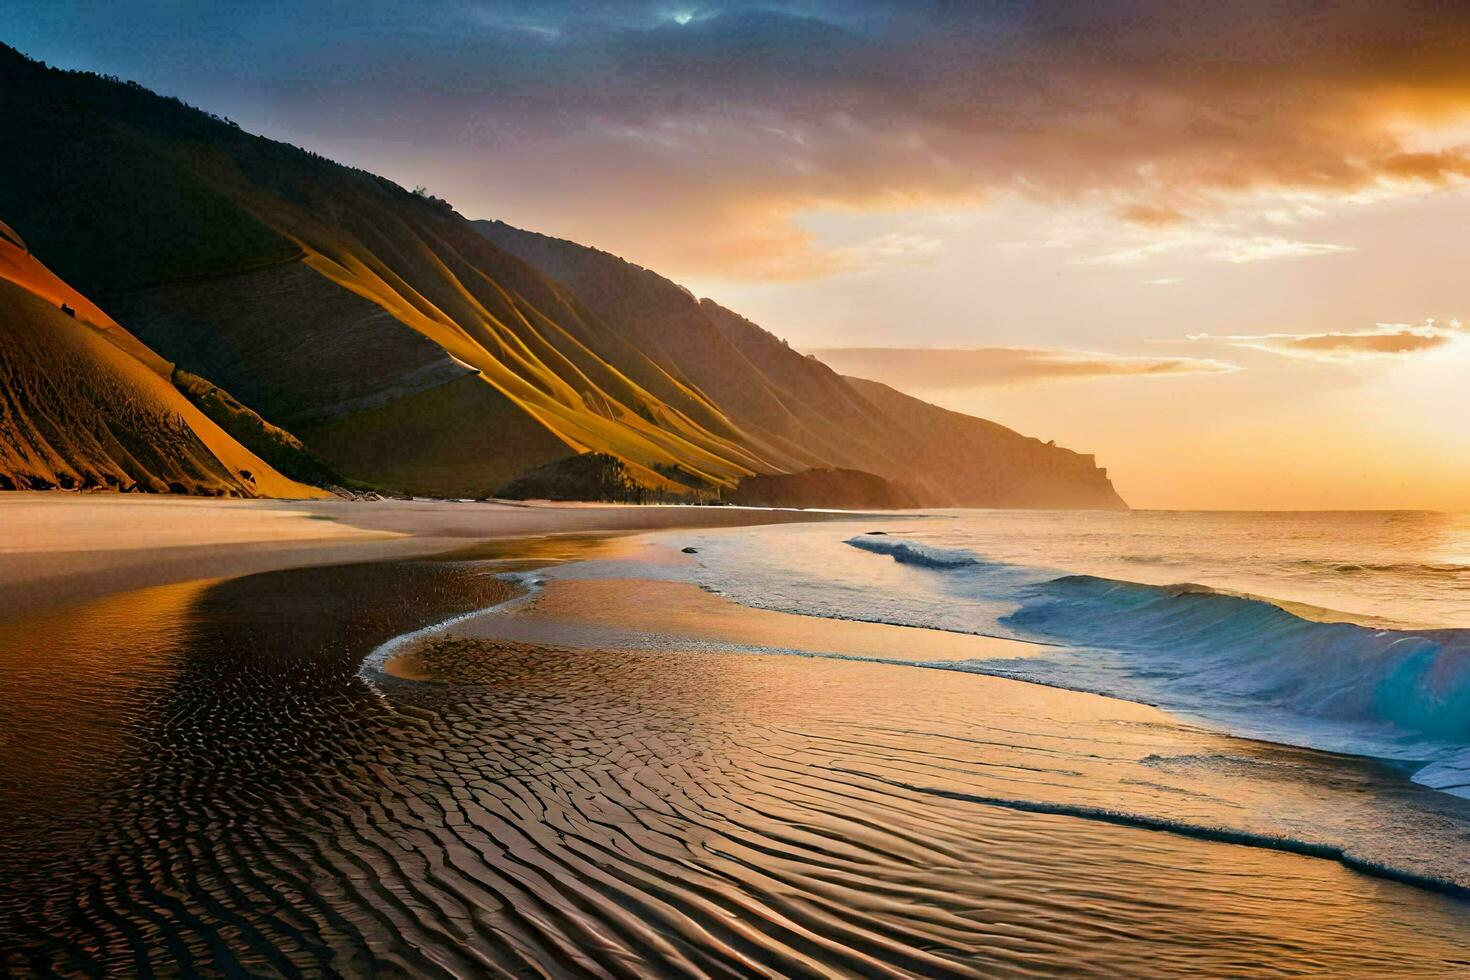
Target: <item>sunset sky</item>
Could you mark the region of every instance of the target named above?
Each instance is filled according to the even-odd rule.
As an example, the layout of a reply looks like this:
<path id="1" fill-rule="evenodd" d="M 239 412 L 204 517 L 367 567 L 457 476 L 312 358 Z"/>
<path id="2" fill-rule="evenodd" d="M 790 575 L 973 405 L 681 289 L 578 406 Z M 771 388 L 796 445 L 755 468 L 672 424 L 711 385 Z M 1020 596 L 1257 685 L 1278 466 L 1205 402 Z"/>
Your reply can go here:
<path id="1" fill-rule="evenodd" d="M 743 314 L 838 367 L 1098 456 L 1125 498 L 1138 508 L 1470 508 L 1470 4 L 1460 3 L 1024 3 L 897 2 L 685 3 L 518 2 L 126 4 L 11 1 L 0 7 L 0 39 L 45 62 L 132 78 L 260 131 L 443 196 L 468 217 L 490 217 L 600 247 L 657 270 Z"/>

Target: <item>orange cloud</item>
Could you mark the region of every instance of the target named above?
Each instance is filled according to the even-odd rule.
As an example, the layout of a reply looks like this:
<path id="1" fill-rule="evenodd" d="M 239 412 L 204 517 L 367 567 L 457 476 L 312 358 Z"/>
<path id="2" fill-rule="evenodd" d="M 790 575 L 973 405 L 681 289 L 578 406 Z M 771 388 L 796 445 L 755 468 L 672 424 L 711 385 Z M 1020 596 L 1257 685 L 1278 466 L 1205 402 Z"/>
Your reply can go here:
<path id="1" fill-rule="evenodd" d="M 211 108 L 237 118 L 264 117 L 272 132 L 341 152 L 410 183 L 427 183 L 466 213 L 564 233 L 681 275 L 790 279 L 824 275 L 909 254 L 815 239 L 802 221 L 811 212 L 966 205 L 1009 194 L 1104 212 L 1121 232 L 1165 232 L 1220 218 L 1243 240 L 1260 232 L 1248 222 L 1305 196 L 1318 209 L 1351 197 L 1434 192 L 1470 178 L 1470 149 L 1444 128 L 1470 115 L 1470 3 L 1352 0 L 1320 5 L 1253 0 L 1207 5 L 1148 0 L 1098 0 L 1083 4 L 970 4 L 843 0 L 731 0 L 677 17 L 657 6 L 538 0 L 517 4 L 427 0 L 419 6 L 379 5 L 345 20 L 328 5 L 306 5 L 289 30 L 265 24 L 244 5 L 215 4 L 210 18 L 190 18 L 188 44 L 123 4 L 42 17 L 30 8 L 15 23 L 60 50 L 90 50 L 98 63 L 137 66 L 191 94 L 220 92 L 216 50 L 230 50 L 252 66 L 252 89 Z M 1302 254 L 1302 248 L 1265 242 L 1215 257 L 1233 262 Z M 136 46 L 138 31 L 169 43 Z"/>
<path id="2" fill-rule="evenodd" d="M 961 389 L 1020 384 L 1064 378 L 1093 377 L 1152 377 L 1191 374 L 1225 373 L 1238 370 L 1237 366 L 1216 360 L 1186 357 L 1143 357 L 1069 350 L 1010 348 L 938 349 L 913 348 L 834 348 L 814 350 L 811 354 L 840 373 L 912 389 Z"/>
<path id="3" fill-rule="evenodd" d="M 1173 208 L 1144 204 L 1133 204 L 1122 208 L 1118 215 L 1125 221 L 1146 226 L 1170 226 L 1180 224 L 1189 220 L 1187 215 Z"/>
<path id="4" fill-rule="evenodd" d="M 1191 340 L 1213 341 L 1236 347 L 1259 350 L 1290 357 L 1332 363 L 1346 363 L 1415 354 L 1444 347 L 1466 334 L 1460 322 L 1452 320 L 1447 327 L 1431 321 L 1419 326 L 1404 324 L 1381 324 L 1372 330 L 1298 334 L 1227 335 L 1219 336 L 1204 334 L 1190 335 Z"/>

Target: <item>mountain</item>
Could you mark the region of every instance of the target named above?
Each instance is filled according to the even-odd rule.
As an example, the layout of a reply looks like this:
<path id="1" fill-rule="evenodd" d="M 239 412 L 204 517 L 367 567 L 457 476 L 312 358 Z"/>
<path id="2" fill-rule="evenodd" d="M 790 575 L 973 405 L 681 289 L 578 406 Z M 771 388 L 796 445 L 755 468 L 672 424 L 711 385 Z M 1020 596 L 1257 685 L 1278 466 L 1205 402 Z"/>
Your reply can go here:
<path id="1" fill-rule="evenodd" d="M 821 469 L 865 471 L 902 486 L 925 506 L 1116 508 L 1125 506 L 1093 457 L 1051 445 L 988 421 L 942 409 L 878 383 L 840 376 L 816 358 L 801 355 L 774 335 L 708 299 L 698 300 L 687 290 L 657 274 L 597 249 L 523 230 L 498 221 L 476 221 L 479 232 L 572 290 L 611 331 L 607 344 L 625 341 L 637 347 L 660 373 L 645 380 L 650 389 L 673 399 L 680 387 L 702 393 L 721 408 L 754 449 L 784 470 Z"/>
<path id="2" fill-rule="evenodd" d="M 897 439 L 903 453 L 902 466 L 922 475 L 925 483 L 943 482 L 933 493 L 952 493 L 952 505 L 1010 508 L 1041 507 L 1062 509 L 1119 508 L 1127 507 L 1092 455 L 1073 452 L 1017 433 L 996 423 L 938 407 L 879 383 L 850 377 L 844 379 L 901 434 Z"/>
<path id="3" fill-rule="evenodd" d="M 0 489 L 102 488 L 228 496 L 326 497 L 320 489 L 291 481 L 228 435 L 172 386 L 169 365 L 38 260 L 9 226 L 0 222 Z"/>
<path id="4" fill-rule="evenodd" d="M 792 473 L 765 474 L 747 478 L 728 496 L 729 502 L 740 505 L 774 507 L 810 507 L 843 509 L 888 510 L 919 508 L 918 500 L 902 485 L 866 472 L 852 470 L 814 468 Z"/>
<path id="5" fill-rule="evenodd" d="M 907 463 L 910 432 L 858 387 L 734 314 L 612 256 L 501 226 L 472 225 L 443 201 L 266 138 L 129 82 L 50 68 L 0 46 L 0 211 L 60 273 L 187 376 L 205 378 L 261 420 L 237 429 L 239 414 L 218 416 L 243 436 L 270 427 L 288 432 L 327 470 L 359 483 L 419 494 L 457 496 L 492 494 L 522 474 L 584 453 L 619 459 L 622 476 L 654 492 L 725 494 L 749 477 L 816 469 L 854 469 L 902 481 L 923 504 L 1122 505 L 1103 474 L 1086 458 L 1013 434 L 975 437 L 967 446 L 1006 448 L 987 459 L 955 463 L 934 452 L 921 473 Z M 214 411 L 229 408 L 203 388 L 183 386 Z M 1023 481 L 1016 465 L 1043 464 Z"/>

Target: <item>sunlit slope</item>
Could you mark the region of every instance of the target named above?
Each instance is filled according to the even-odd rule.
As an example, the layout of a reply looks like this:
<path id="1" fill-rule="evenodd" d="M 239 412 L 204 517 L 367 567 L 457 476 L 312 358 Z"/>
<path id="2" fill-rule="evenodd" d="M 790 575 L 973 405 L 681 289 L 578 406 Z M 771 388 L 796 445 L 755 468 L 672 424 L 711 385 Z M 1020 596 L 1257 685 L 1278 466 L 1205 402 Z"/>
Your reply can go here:
<path id="1" fill-rule="evenodd" d="M 121 327 L 94 303 L 60 278 L 29 252 L 28 246 L 15 230 L 0 221 L 0 277 L 22 287 L 58 309 L 64 304 L 73 310 L 77 318 L 103 336 L 110 342 L 158 374 L 168 376 L 170 365 Z"/>
<path id="2" fill-rule="evenodd" d="M 491 493 L 518 475 L 583 452 L 621 459 L 626 475 L 655 490 L 730 490 L 744 477 L 812 469 L 847 469 L 875 473 L 910 488 L 924 504 L 985 504 L 994 497 L 967 480 L 976 465 L 987 467 L 986 487 L 1006 482 L 1016 461 L 1049 454 L 1042 444 L 953 467 L 937 456 L 915 473 L 906 430 L 840 376 L 736 315 L 612 256 L 497 225 L 477 229 L 440 200 L 409 193 L 394 183 L 267 139 L 135 85 L 47 68 L 0 47 L 0 209 L 68 281 L 100 301 L 143 342 L 186 372 L 210 379 L 272 424 L 292 432 L 336 471 L 355 481 L 416 493 L 456 496 Z M 1094 468 L 1077 486 L 1043 499 L 1074 496 L 1086 506 L 1116 506 L 1116 496 Z M 1048 480 L 1072 481 L 1068 466 L 1047 465 Z"/>
<path id="3" fill-rule="evenodd" d="M 0 431 L 0 486 L 6 489 L 105 488 L 214 495 L 303 497 L 324 496 L 325 492 L 290 481 L 232 439 L 178 392 L 167 378 L 170 366 L 21 247 L 19 237 L 0 227 Z M 76 313 L 63 313 L 62 302 Z"/>
<path id="4" fill-rule="evenodd" d="M 661 276 L 599 250 L 488 221 L 475 222 L 481 232 L 567 286 L 615 332 L 615 340 L 633 343 L 674 383 L 710 398 L 768 459 L 781 459 L 783 469 L 832 468 L 872 472 L 911 490 L 925 506 L 1122 507 L 1123 503 L 1093 458 L 1025 436 L 989 421 L 941 409 L 884 386 L 842 377 L 814 358 L 804 356 L 764 329 L 709 300 L 697 300 L 688 291 Z"/>
<path id="5" fill-rule="evenodd" d="M 611 328 L 594 341 L 607 356 L 616 356 L 618 345 L 630 345 L 645 355 L 645 384 L 664 397 L 675 398 L 683 391 L 696 392 L 729 414 L 723 417 L 783 470 L 850 465 L 872 470 L 883 462 L 883 421 L 860 399 L 853 396 L 838 376 L 816 362 L 810 363 L 770 335 L 749 324 L 759 338 L 743 346 L 758 347 L 763 340 L 775 345 L 789 358 L 794 371 L 770 373 L 742 348 L 740 332 L 722 329 L 717 305 L 697 301 L 688 291 L 661 276 L 596 249 L 515 228 L 498 221 L 474 222 L 481 233 L 566 285 Z M 770 360 L 755 350 L 758 360 Z"/>
<path id="6" fill-rule="evenodd" d="M 603 331 L 561 288 L 482 238 L 445 205 L 406 192 L 390 182 L 261 138 L 134 86 L 42 68 L 11 53 L 0 58 L 2 121 L 21 138 L 0 157 L 0 204 L 16 208 L 66 275 L 106 293 L 108 303 L 138 334 L 187 369 L 210 378 L 292 432 L 317 432 L 316 450 L 365 481 L 405 469 L 398 457 L 373 459 L 382 430 L 350 425 L 350 417 L 368 410 L 405 433 L 511 426 L 505 456 L 486 467 L 484 435 L 439 438 L 438 490 L 483 493 L 486 482 L 577 451 L 608 451 L 649 472 L 675 468 L 714 483 L 730 484 L 750 472 L 773 469 L 707 400 L 690 391 L 675 406 L 652 394 L 630 375 L 643 374 L 636 349 L 623 350 L 630 372 L 588 348 L 587 339 Z M 63 208 L 91 231 L 110 214 L 131 227 L 89 239 L 66 221 L 39 222 L 58 193 L 29 197 L 15 189 L 36 182 L 63 187 L 74 178 L 87 200 Z M 196 201 L 210 220 L 176 206 L 130 212 L 134 186 L 173 188 Z M 491 391 L 487 397 L 423 398 L 425 392 L 468 376 Z M 126 170 L 108 182 L 85 177 L 103 158 Z M 158 254 L 147 260 L 106 254 L 126 247 Z M 533 438 L 527 425 L 545 430 L 547 438 Z"/>

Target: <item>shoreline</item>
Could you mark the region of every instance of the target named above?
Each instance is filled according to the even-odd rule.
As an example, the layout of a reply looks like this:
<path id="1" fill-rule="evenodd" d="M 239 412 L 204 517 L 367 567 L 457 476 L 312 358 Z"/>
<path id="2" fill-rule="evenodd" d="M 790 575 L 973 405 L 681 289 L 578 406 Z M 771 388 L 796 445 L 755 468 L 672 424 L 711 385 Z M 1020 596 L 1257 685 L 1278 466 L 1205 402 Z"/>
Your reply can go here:
<path id="1" fill-rule="evenodd" d="M 358 674 L 371 684 L 375 678 L 430 685 L 477 684 L 481 673 L 494 670 L 483 658 L 539 650 L 555 656 L 595 653 L 639 656 L 650 652 L 815 659 L 905 670 L 924 667 L 957 676 L 956 685 L 984 684 L 998 693 L 1033 687 L 1057 705 L 1106 704 L 1110 710 L 1142 710 L 1153 724 L 1226 745 L 1249 746 L 1251 752 L 1297 754 L 1374 769 L 1378 760 L 1335 754 L 1201 726 L 1150 703 L 998 673 L 956 669 L 956 661 L 1024 659 L 1045 654 L 1048 645 L 980 634 L 779 612 L 743 605 L 690 583 L 637 577 L 567 578 L 535 575 L 534 569 L 506 578 L 514 594 L 484 609 L 458 615 L 385 642 L 366 657 Z M 1470 881 L 1393 865 L 1355 852 L 1349 845 L 1276 833 L 1209 825 L 1164 814 L 1134 813 L 1103 802 L 1029 800 L 937 788 L 928 791 L 982 805 L 1103 822 L 1208 842 L 1280 852 L 1334 863 L 1350 871 L 1463 901 L 1470 898 Z M 583 558 L 691 564 L 690 558 L 645 540 L 640 554 L 609 547 L 610 554 L 586 554 Z"/>
<path id="2" fill-rule="evenodd" d="M 1025 659 L 1045 653 L 1046 645 L 1015 639 L 910 626 L 785 613 L 743 605 L 688 583 L 635 578 L 524 581 L 535 574 L 536 568 L 515 572 L 514 594 L 486 608 L 465 613 L 397 637 L 372 651 L 364 660 L 364 672 L 416 680 L 433 679 L 415 666 L 421 647 L 437 639 L 486 640 L 566 645 L 572 640 L 596 641 L 600 647 L 639 649 L 654 646 L 802 656 L 906 666 L 943 665 L 957 661 Z M 628 559 L 628 554 L 587 555 L 591 560 Z M 654 556 L 644 553 L 633 560 L 677 560 L 680 556 Z M 1091 692 L 1073 692 L 1098 697 L 1108 696 Z"/>
<path id="3" fill-rule="evenodd" d="M 715 536 L 565 528 L 569 509 L 594 522 L 659 520 L 677 530 L 696 517 L 829 519 L 813 513 L 675 513 L 666 508 L 533 508 L 498 537 L 483 535 L 491 510 L 432 504 L 365 515 L 343 534 L 400 532 L 394 542 L 451 544 L 427 561 L 366 561 L 148 588 L 0 625 L 10 638 L 6 682 L 26 724 L 0 739 L 1 761 L 32 790 L 6 802 L 16 835 L 1 848 L 0 939 L 12 909 L 14 955 L 125 968 L 161 885 L 199 911 L 178 929 L 184 944 L 252 929 L 280 962 L 309 972 L 325 949 L 340 972 L 367 972 L 378 948 L 427 952 L 392 966 L 421 974 L 578 963 L 581 972 L 719 973 L 745 962 L 777 974 L 1069 972 L 1111 975 L 1414 968 L 1431 976 L 1460 961 L 1467 936 L 1463 900 L 1424 888 L 1444 860 L 1398 862 L 1355 829 L 1395 818 L 1377 804 L 1398 786 L 1369 764 L 1208 732 L 1146 705 L 995 676 L 934 668 L 967 659 L 1045 655 L 1023 641 L 747 608 L 685 577 Z M 288 513 L 276 559 L 324 546 L 308 515 Z M 103 868 L 111 885 L 96 905 L 79 905 L 69 882 Z M 351 538 L 334 546 L 361 556 L 384 540 Z M 175 837 L 137 836 L 140 824 L 177 828 Z M 267 533 L 250 507 L 245 530 Z M 543 521 L 563 530 L 517 535 Z"/>
<path id="4" fill-rule="evenodd" d="M 893 671 L 892 690 L 914 685 L 911 668 L 943 667 L 962 645 L 973 645 L 976 655 L 1025 657 L 1045 652 L 1043 647 L 1021 641 L 928 629 L 782 613 L 744 606 L 686 583 L 627 578 L 557 579 L 530 584 L 487 609 L 459 615 L 384 643 L 364 661 L 364 670 L 394 681 L 449 690 L 482 687 L 500 688 L 501 660 L 557 663 L 582 659 L 745 657 L 845 662 L 858 669 Z M 971 787 L 933 785 L 922 792 L 960 803 L 1110 825 L 1204 844 L 1279 853 L 1335 865 L 1345 871 L 1460 901 L 1470 898 L 1470 885 L 1443 876 L 1394 866 L 1356 853 L 1351 846 L 1276 832 L 1237 829 L 1159 813 L 1134 812 L 1103 802 L 1096 778 L 1086 778 L 1079 794 L 1053 800 L 974 792 Z M 1059 687 L 996 674 L 961 672 L 957 684 L 987 692 L 986 701 L 1008 705 L 1019 700 L 1048 705 L 1055 718 L 1116 714 L 1125 725 L 1157 728 L 1171 741 L 1248 747 L 1249 752 L 1319 755 L 1313 751 L 1196 728 L 1154 706 L 1093 692 Z M 630 623 L 649 628 L 654 642 L 628 642 Z M 884 656 L 890 639 L 904 643 L 907 657 Z M 1083 776 L 1083 772 L 1058 771 L 1057 775 Z M 900 781 L 895 788 L 916 788 Z M 853 649 L 865 640 L 869 649 Z"/>
<path id="5" fill-rule="evenodd" d="M 849 512 L 665 505 L 514 503 L 437 500 L 227 500 L 216 498 L 7 492 L 0 495 L 0 622 L 54 607 L 148 587 L 201 579 L 230 578 L 276 570 L 353 562 L 422 558 L 493 540 L 577 533 L 612 533 L 850 519 L 867 516 L 866 512 Z M 92 542 L 112 544 L 104 550 L 86 547 Z"/>

